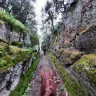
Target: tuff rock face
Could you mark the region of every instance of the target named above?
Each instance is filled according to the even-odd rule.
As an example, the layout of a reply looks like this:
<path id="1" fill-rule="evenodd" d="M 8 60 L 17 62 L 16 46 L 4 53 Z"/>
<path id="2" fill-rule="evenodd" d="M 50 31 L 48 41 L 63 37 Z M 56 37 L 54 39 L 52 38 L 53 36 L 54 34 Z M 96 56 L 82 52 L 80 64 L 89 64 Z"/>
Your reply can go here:
<path id="1" fill-rule="evenodd" d="M 21 35 L 21 32 L 17 32 L 13 30 L 14 31 L 11 31 L 9 26 L 7 24 L 5 27 L 5 24 L 1 24 L 0 27 L 0 39 L 6 40 L 10 43 L 13 41 L 18 41 L 16 42 L 20 41 L 19 42 L 25 43 L 25 46 L 28 45 L 32 44 L 31 43 L 30 39 L 30 35 L 31 34 L 27 33 L 24 39 L 23 32 Z"/>
<path id="2" fill-rule="evenodd" d="M 25 73 L 31 65 L 32 61 L 32 57 L 28 59 L 24 62 L 20 62 L 14 66 L 7 69 L 9 70 L 5 73 L 0 74 L 0 93 L 1 95 L 0 96 L 9 96 L 10 92 L 15 89 L 15 88 L 19 82 L 20 78 L 20 75 Z"/>
<path id="3" fill-rule="evenodd" d="M 85 51 L 87 53 L 91 53 L 95 51 L 96 51 L 96 25 L 93 25 L 91 26 L 86 30 L 81 33 L 75 40 L 74 44 L 75 48 L 79 49 L 81 51 Z"/>
<path id="4" fill-rule="evenodd" d="M 96 94 L 96 56 L 93 54 L 96 54 L 96 1 L 94 0 L 76 0 L 78 1 L 76 5 L 72 7 L 72 5 L 70 9 L 70 10 L 63 15 L 64 17 L 63 19 L 65 24 L 65 28 L 63 32 L 58 36 L 55 38 L 54 42 L 51 43 L 54 45 L 50 47 L 52 48 L 51 50 L 52 52 L 61 63 L 64 67 L 66 71 L 67 72 L 68 72 L 73 80 L 78 81 L 81 85 L 83 90 L 86 92 L 87 96 L 95 96 Z M 92 55 L 88 54 L 91 53 Z M 75 54 L 74 56 L 74 52 Z M 84 55 L 85 54 L 87 55 Z"/>
<path id="5" fill-rule="evenodd" d="M 30 45 L 31 43 L 30 38 L 30 34 L 27 33 L 26 37 L 25 38 L 25 43 L 26 45 Z"/>
<path id="6" fill-rule="evenodd" d="M 0 25 L 0 37 L 1 39 L 5 39 L 6 40 L 7 39 L 6 34 L 7 36 L 7 30 L 4 24 L 2 25 Z"/>
<path id="7" fill-rule="evenodd" d="M 59 40 L 58 39 L 56 46 L 55 44 L 54 49 L 58 49 L 57 50 L 60 48 L 67 48 L 71 46 L 74 46 L 74 42 L 77 36 L 79 36 L 79 34 L 87 28 L 94 24 L 95 22 L 96 24 L 96 6 L 95 8 L 96 4 L 96 1 L 94 0 L 78 0 L 76 4 L 76 5 L 71 6 L 70 8 L 71 9 L 67 11 L 69 12 L 65 12 L 64 16 L 63 14 L 64 25 L 65 23 L 65 28 L 63 32 L 62 32 L 58 38 Z"/>

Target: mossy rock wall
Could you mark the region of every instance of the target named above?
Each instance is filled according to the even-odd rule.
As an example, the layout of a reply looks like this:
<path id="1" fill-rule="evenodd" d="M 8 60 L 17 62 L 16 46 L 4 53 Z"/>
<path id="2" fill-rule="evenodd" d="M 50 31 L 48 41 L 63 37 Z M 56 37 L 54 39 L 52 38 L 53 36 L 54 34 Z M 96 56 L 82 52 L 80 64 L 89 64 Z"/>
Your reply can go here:
<path id="1" fill-rule="evenodd" d="M 80 34 L 76 39 L 74 43 L 75 48 L 79 49 L 81 51 L 85 51 L 87 53 L 91 53 L 95 51 L 96 49 L 96 24 L 95 24 L 91 26 L 82 32 Z"/>
<path id="2" fill-rule="evenodd" d="M 6 95 L 10 93 L 8 90 L 13 90 L 15 89 L 11 86 L 15 86 L 16 87 L 20 79 L 20 75 L 22 74 L 24 75 L 27 70 L 28 70 L 32 63 L 33 57 L 35 58 L 36 57 L 38 53 L 35 52 L 34 54 L 31 50 L 27 49 L 22 49 L 14 46 L 10 46 L 6 44 L 5 44 L 1 46 L 0 47 L 0 94 L 2 94 L 2 96 L 4 96 L 5 93 Z M 4 94 L 4 89 L 5 91 L 7 88 L 7 90 Z"/>
<path id="3" fill-rule="evenodd" d="M 92 54 L 88 54 L 90 55 L 85 55 L 81 57 L 78 61 L 75 62 L 73 66 L 73 70 L 80 74 L 84 72 L 85 72 L 87 76 L 90 80 L 91 83 L 94 83 L 95 87 L 96 85 L 96 55 Z"/>
<path id="4" fill-rule="evenodd" d="M 32 51 L 27 49 L 21 49 L 17 47 L 13 46 L 10 46 L 6 44 L 5 44 L 1 46 L 0 47 L 0 73 L 5 72 L 6 72 L 9 67 L 13 66 L 18 63 L 21 62 L 23 62 L 27 59 L 32 56 Z"/>
<path id="5" fill-rule="evenodd" d="M 59 73 L 61 77 L 64 82 L 65 86 L 67 89 L 70 95 L 71 96 L 88 96 L 84 90 L 84 89 L 79 82 L 74 80 L 75 79 L 72 79 L 70 74 L 67 73 L 63 65 L 57 61 L 55 56 L 54 55 L 50 53 L 49 55 L 54 63 L 59 72 Z"/>
<path id="6" fill-rule="evenodd" d="M 88 54 L 90 55 L 85 55 L 83 56 L 73 64 L 71 72 L 76 78 L 78 78 L 79 81 L 82 85 L 86 91 L 88 95 L 89 96 L 95 96 L 96 94 L 96 55 L 92 54 Z"/>
<path id="7" fill-rule="evenodd" d="M 5 40 L 7 40 L 9 44 L 12 42 L 16 41 L 17 42 L 22 42 L 24 47 L 26 47 L 30 45 L 32 45 L 31 42 L 30 38 L 31 36 L 30 30 L 27 29 L 24 24 L 23 24 L 19 21 L 17 20 L 12 16 L 6 12 L 5 12 L 2 10 L 0 10 L 0 23 L 1 21 L 0 26 L 0 39 Z M 34 43 L 33 41 L 32 43 Z M 20 45 L 19 47 L 21 47 Z"/>
<path id="8" fill-rule="evenodd" d="M 83 55 L 83 53 L 76 50 L 72 51 L 69 49 L 60 49 L 56 51 L 53 51 L 53 54 L 61 61 L 64 66 L 66 66 L 71 65 Z"/>

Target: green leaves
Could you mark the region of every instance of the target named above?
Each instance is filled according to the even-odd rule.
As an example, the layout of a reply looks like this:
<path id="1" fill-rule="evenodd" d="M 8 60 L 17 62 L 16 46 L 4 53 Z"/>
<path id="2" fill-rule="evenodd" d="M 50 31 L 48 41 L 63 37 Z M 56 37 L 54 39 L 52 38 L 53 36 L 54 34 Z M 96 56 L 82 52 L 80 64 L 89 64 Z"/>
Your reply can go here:
<path id="1" fill-rule="evenodd" d="M 61 89 L 62 91 L 66 91 L 67 90 L 64 85 L 63 87 L 62 85 Z"/>

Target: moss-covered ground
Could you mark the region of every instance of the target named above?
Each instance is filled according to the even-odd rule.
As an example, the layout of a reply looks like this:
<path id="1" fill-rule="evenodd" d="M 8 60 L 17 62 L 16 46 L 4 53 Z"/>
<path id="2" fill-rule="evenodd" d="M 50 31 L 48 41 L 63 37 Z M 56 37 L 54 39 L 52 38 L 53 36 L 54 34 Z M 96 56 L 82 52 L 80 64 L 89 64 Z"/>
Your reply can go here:
<path id="1" fill-rule="evenodd" d="M 6 72 L 8 68 L 17 64 L 20 62 L 23 62 L 27 59 L 32 56 L 32 51 L 27 49 L 22 49 L 14 46 L 10 46 L 6 44 L 2 44 L 4 45 L 0 45 L 0 73 L 5 72 Z"/>
<path id="2" fill-rule="evenodd" d="M 33 75 L 33 73 L 36 69 L 37 65 L 39 61 L 39 60 L 38 56 L 34 61 L 33 59 L 33 62 L 31 66 L 28 70 L 29 71 L 25 72 L 25 74 L 21 76 L 19 83 L 15 89 L 15 90 L 11 92 L 10 96 L 23 96 L 24 93 Z"/>
<path id="3" fill-rule="evenodd" d="M 80 84 L 79 82 L 75 82 L 68 73 L 67 73 L 62 65 L 63 64 L 61 64 L 57 61 L 55 56 L 53 54 L 49 53 L 50 58 L 51 58 L 54 63 L 56 67 L 59 71 L 59 73 L 64 82 L 65 86 L 67 89 L 70 95 L 71 96 L 87 96 L 84 90 L 83 89 L 83 88 Z"/>

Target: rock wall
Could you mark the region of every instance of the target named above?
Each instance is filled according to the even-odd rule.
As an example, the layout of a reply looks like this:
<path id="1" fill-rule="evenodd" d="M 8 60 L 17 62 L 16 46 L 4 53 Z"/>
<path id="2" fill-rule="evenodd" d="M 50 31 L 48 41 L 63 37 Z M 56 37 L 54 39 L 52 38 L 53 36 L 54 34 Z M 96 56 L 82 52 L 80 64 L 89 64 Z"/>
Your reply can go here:
<path id="1" fill-rule="evenodd" d="M 28 33 L 26 33 L 25 38 L 23 32 L 19 32 L 12 30 L 14 31 L 10 30 L 10 26 L 9 25 L 5 25 L 4 22 L 1 24 L 0 25 L 0 39 L 2 39 L 6 40 L 10 43 L 13 41 L 21 42 L 25 44 L 25 46 L 28 45 L 32 44 L 31 43 L 30 38 L 30 34 Z"/>
<path id="2" fill-rule="evenodd" d="M 32 52 L 31 48 L 29 49 L 25 47 L 29 47 L 32 44 L 31 39 L 35 40 L 33 39 L 35 38 L 31 38 L 32 36 L 32 34 L 30 34 L 25 26 L 19 21 L 15 19 L 11 16 L 7 13 L 2 10 L 0 10 L 1 11 L 2 11 L 0 15 L 1 16 L 0 19 L 0 96 L 9 96 L 10 92 L 15 89 L 15 88 L 19 82 L 20 78 L 20 76 L 26 72 L 28 70 L 32 63 L 32 58 L 35 57 L 34 58 L 36 57 L 38 53 L 36 51 L 34 56 L 34 52 Z M 10 18 L 10 20 L 6 18 L 7 17 L 9 16 Z M 11 18 L 13 21 L 16 20 L 14 21 L 16 22 L 11 22 Z M 38 40 L 38 38 L 35 39 Z M 4 15 L 9 15 L 7 16 Z M 24 48 L 22 48 L 23 46 Z M 18 47 L 15 47 L 16 46 Z"/>
<path id="3" fill-rule="evenodd" d="M 86 27 L 96 22 L 96 8 L 95 10 L 96 2 L 95 4 L 96 1 L 94 0 L 78 0 L 78 1 L 75 8 L 72 8 L 74 9 L 71 8 L 75 6 L 71 6 L 70 10 L 64 14 L 64 19 L 65 25 L 66 27 L 70 27 L 77 30 L 78 28 L 82 27 Z"/>
<path id="4" fill-rule="evenodd" d="M 76 78 L 77 78 L 77 79 L 83 87 L 86 92 L 88 96 L 95 96 L 96 94 L 96 86 L 93 84 L 92 83 L 88 77 L 86 76 L 86 72 L 83 72 L 80 74 L 76 72 L 72 69 L 70 69 L 70 75 L 71 75 Z"/>
<path id="5" fill-rule="evenodd" d="M 10 93 L 13 89 L 14 91 L 14 89 L 17 85 L 20 79 L 20 75 L 25 73 L 31 65 L 32 61 L 32 57 L 28 59 L 24 62 L 20 62 L 14 66 L 7 69 L 9 70 L 5 73 L 0 74 L 0 93 L 1 95 L 0 96 L 9 96 Z"/>
<path id="6" fill-rule="evenodd" d="M 94 53 L 96 50 L 96 25 L 94 25 L 90 26 L 87 30 L 83 31 L 78 37 L 77 36 L 74 42 L 74 44 L 75 48 L 80 49 L 78 50 L 83 51 L 87 53 Z"/>
<path id="7" fill-rule="evenodd" d="M 80 85 L 81 85 L 83 90 L 86 92 L 87 96 L 95 96 L 96 94 L 96 55 L 95 57 L 96 53 L 96 0 L 76 0 L 78 1 L 76 5 L 75 6 L 71 6 L 69 10 L 63 15 L 63 19 L 65 24 L 65 28 L 63 32 L 58 36 L 53 36 L 57 38 L 55 38 L 51 45 L 51 52 L 56 56 L 57 60 L 59 60 L 64 67 L 67 73 L 69 73 L 69 74 L 73 80 L 78 81 Z M 75 0 L 71 1 L 73 2 Z M 73 91 L 75 92 L 74 89 Z M 90 54 L 91 52 L 91 56 Z"/>
<path id="8" fill-rule="evenodd" d="M 64 31 L 62 31 L 61 35 L 59 37 L 59 41 L 57 42 L 58 44 L 54 46 L 55 49 L 64 48 L 72 46 L 74 46 L 74 41 L 79 34 L 87 28 L 95 23 L 96 23 L 96 6 L 95 8 L 96 4 L 96 1 L 94 0 L 77 0 L 77 1 L 76 5 L 71 6 L 68 11 L 63 14 L 63 19 L 62 19 L 65 25 Z M 75 0 L 72 0 L 73 3 Z"/>

